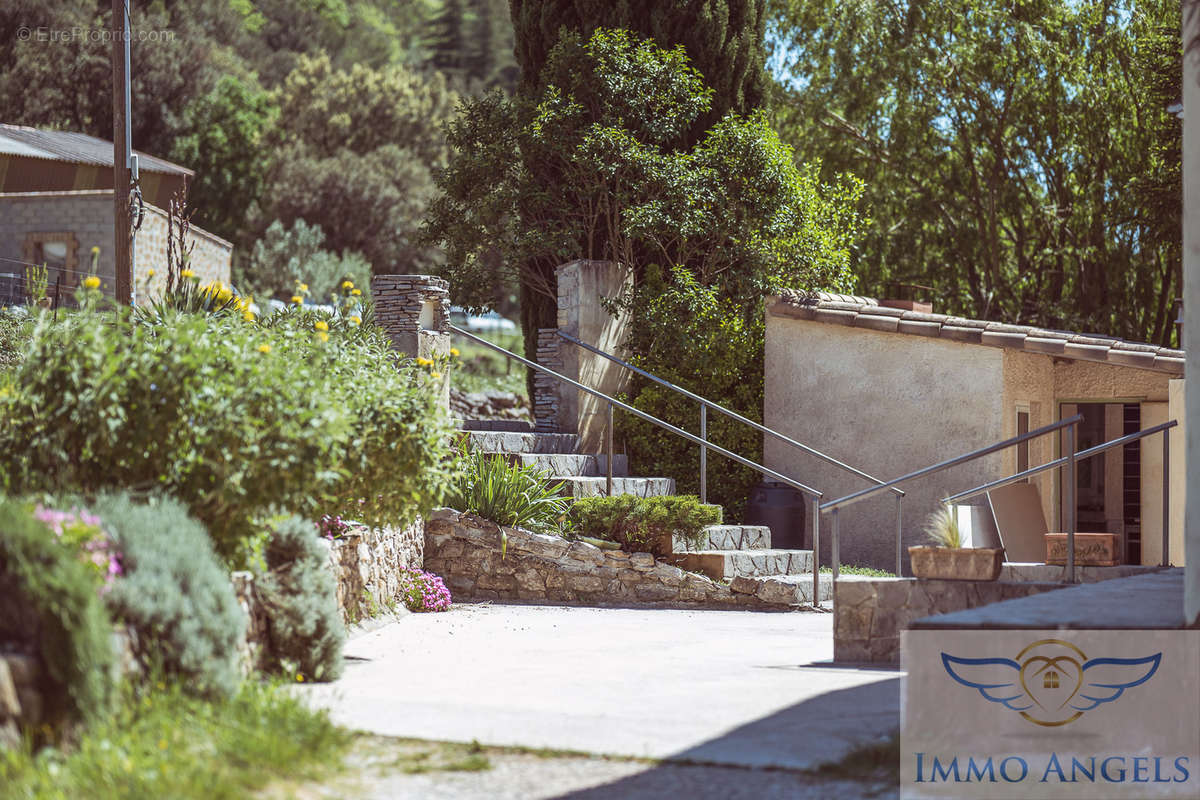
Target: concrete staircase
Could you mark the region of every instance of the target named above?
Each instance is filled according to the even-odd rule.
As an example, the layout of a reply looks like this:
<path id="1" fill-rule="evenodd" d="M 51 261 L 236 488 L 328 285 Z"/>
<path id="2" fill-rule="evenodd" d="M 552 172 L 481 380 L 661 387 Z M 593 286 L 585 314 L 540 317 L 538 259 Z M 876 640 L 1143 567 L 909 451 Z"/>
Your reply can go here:
<path id="1" fill-rule="evenodd" d="M 674 555 L 666 560 L 685 570 L 702 573 L 717 581 L 728 581 L 735 590 L 775 602 L 811 605 L 813 557 L 811 550 L 772 549 L 770 530 L 765 526 L 715 525 L 705 529 L 706 537 L 699 548 L 691 549 L 685 540 L 677 538 L 673 545 Z M 605 495 L 607 456 L 578 453 L 578 437 L 574 434 L 534 432 L 530 424 L 514 421 L 469 421 L 460 424 L 471 450 L 504 455 L 514 462 L 532 466 L 550 473 L 552 481 L 564 483 L 562 495 L 576 498 Z M 675 494 L 675 482 L 672 478 L 630 476 L 626 455 L 615 455 L 613 462 L 613 494 L 636 494 L 644 497 Z M 832 583 L 828 575 L 821 575 L 819 602 L 832 600 Z"/>

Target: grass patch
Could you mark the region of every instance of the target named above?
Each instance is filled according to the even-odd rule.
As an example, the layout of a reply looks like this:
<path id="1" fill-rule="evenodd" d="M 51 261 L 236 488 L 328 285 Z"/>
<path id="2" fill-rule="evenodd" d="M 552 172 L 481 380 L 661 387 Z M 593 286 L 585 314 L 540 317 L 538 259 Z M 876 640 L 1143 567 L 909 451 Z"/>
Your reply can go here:
<path id="1" fill-rule="evenodd" d="M 478 392 L 511 392 L 527 400 L 526 379 L 526 368 L 491 349 L 460 336 L 453 336 L 452 343 L 460 352 L 458 368 L 454 371 L 451 381 L 454 388 L 465 393 Z M 519 332 L 505 333 L 491 332 L 478 335 L 518 355 L 524 355 L 523 340 Z"/>
<path id="2" fill-rule="evenodd" d="M 860 565 L 839 565 L 839 574 L 857 575 L 873 577 L 888 578 L 898 577 L 893 573 L 888 571 Z M 832 573 L 832 568 L 828 566 L 823 566 L 819 568 L 821 573 Z"/>
<path id="3" fill-rule="evenodd" d="M 128 688 L 118 711 L 88 731 L 76 749 L 68 751 L 46 748 L 34 753 L 29 747 L 0 753 L 0 785 L 5 785 L 5 798 L 39 800 L 151 798 L 238 800 L 280 778 L 316 780 L 338 766 L 353 736 L 333 725 L 324 712 L 313 712 L 278 685 L 247 682 L 231 700 L 213 703 L 187 696 L 179 688 L 164 686 L 139 694 Z"/>
<path id="4" fill-rule="evenodd" d="M 898 783 L 900 767 L 900 739 L 898 731 L 885 740 L 858 747 L 846 755 L 841 761 L 822 765 L 815 770 L 814 774 L 828 778 L 845 778 L 857 780 L 872 780 Z"/>

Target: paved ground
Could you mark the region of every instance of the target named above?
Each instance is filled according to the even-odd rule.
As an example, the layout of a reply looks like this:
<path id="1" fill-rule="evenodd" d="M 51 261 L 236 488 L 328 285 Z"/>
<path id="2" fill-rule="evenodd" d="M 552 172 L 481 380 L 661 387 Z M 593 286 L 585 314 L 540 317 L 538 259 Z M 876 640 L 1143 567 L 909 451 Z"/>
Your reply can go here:
<path id="1" fill-rule="evenodd" d="M 313 703 L 329 708 L 336 723 L 377 735 L 567 750 L 738 767 L 806 770 L 844 758 L 854 748 L 884 739 L 898 727 L 899 677 L 895 671 L 844 669 L 812 664 L 832 658 L 831 614 L 569 608 L 504 605 L 462 605 L 445 614 L 411 615 L 351 640 L 346 651 L 351 660 L 341 681 L 296 688 Z M 579 793 L 578 798 L 635 796 L 654 781 L 667 780 L 681 793 L 704 769 L 575 758 L 596 771 L 577 788 L 621 780 L 629 791 L 601 795 Z M 770 770 L 756 769 L 753 779 L 766 782 L 757 796 L 772 797 Z M 436 794 L 424 796 L 467 797 L 472 794 Z M 792 788 L 778 796 L 797 796 Z"/>

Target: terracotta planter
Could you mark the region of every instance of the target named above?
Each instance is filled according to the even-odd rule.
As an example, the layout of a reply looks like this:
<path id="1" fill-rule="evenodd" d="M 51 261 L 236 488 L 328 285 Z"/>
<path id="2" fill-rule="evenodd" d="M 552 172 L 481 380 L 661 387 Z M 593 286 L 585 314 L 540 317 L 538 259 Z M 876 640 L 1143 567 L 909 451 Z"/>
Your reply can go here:
<path id="1" fill-rule="evenodd" d="M 998 578 L 1002 568 L 1004 552 L 1002 548 L 950 548 L 926 546 L 913 546 L 908 548 L 913 573 L 917 578 L 952 580 L 992 581 Z"/>
<path id="2" fill-rule="evenodd" d="M 1121 563 L 1118 547 L 1118 535 L 1110 533 L 1077 533 L 1075 535 L 1075 565 L 1080 566 L 1115 566 Z M 1067 558 L 1067 533 L 1046 533 L 1046 564 L 1065 565 Z"/>

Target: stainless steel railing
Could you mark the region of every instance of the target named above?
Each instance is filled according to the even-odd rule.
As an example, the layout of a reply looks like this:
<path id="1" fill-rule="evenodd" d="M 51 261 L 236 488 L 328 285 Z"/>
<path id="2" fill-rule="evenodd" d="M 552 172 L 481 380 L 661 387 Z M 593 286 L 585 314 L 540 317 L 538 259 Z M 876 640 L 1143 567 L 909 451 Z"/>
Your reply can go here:
<path id="1" fill-rule="evenodd" d="M 1075 449 L 1076 427 L 1083 419 L 1082 415 L 1078 414 L 1057 422 L 906 474 L 878 486 L 870 487 L 820 505 L 820 510 L 831 512 L 832 534 L 832 567 L 834 580 L 838 578 L 840 564 L 839 555 L 840 534 L 839 525 L 839 511 L 844 507 L 858 503 L 890 487 L 952 468 L 1024 442 L 1064 429 L 1067 437 L 1066 467 L 1068 476 L 1064 490 L 1063 507 L 1067 516 L 1068 582 L 1074 582 L 1074 551 L 1075 505 L 1074 501 L 1076 456 Z M 901 552 L 900 532 L 898 528 L 897 533 L 897 553 Z"/>
<path id="2" fill-rule="evenodd" d="M 1179 424 L 1175 419 L 1140 431 L 1122 436 L 1075 453 L 1072 458 L 1075 463 L 1086 460 L 1118 447 L 1161 433 L 1163 466 L 1162 481 L 1162 551 L 1160 566 L 1169 566 L 1170 534 L 1170 448 L 1168 431 Z M 1052 469 L 1059 469 L 1067 465 L 1072 460 L 1071 456 L 1063 456 L 1052 461 L 952 495 L 941 500 L 945 504 L 972 498 Z M 1069 565 L 1073 560 L 1073 547 L 1068 553 Z"/>

